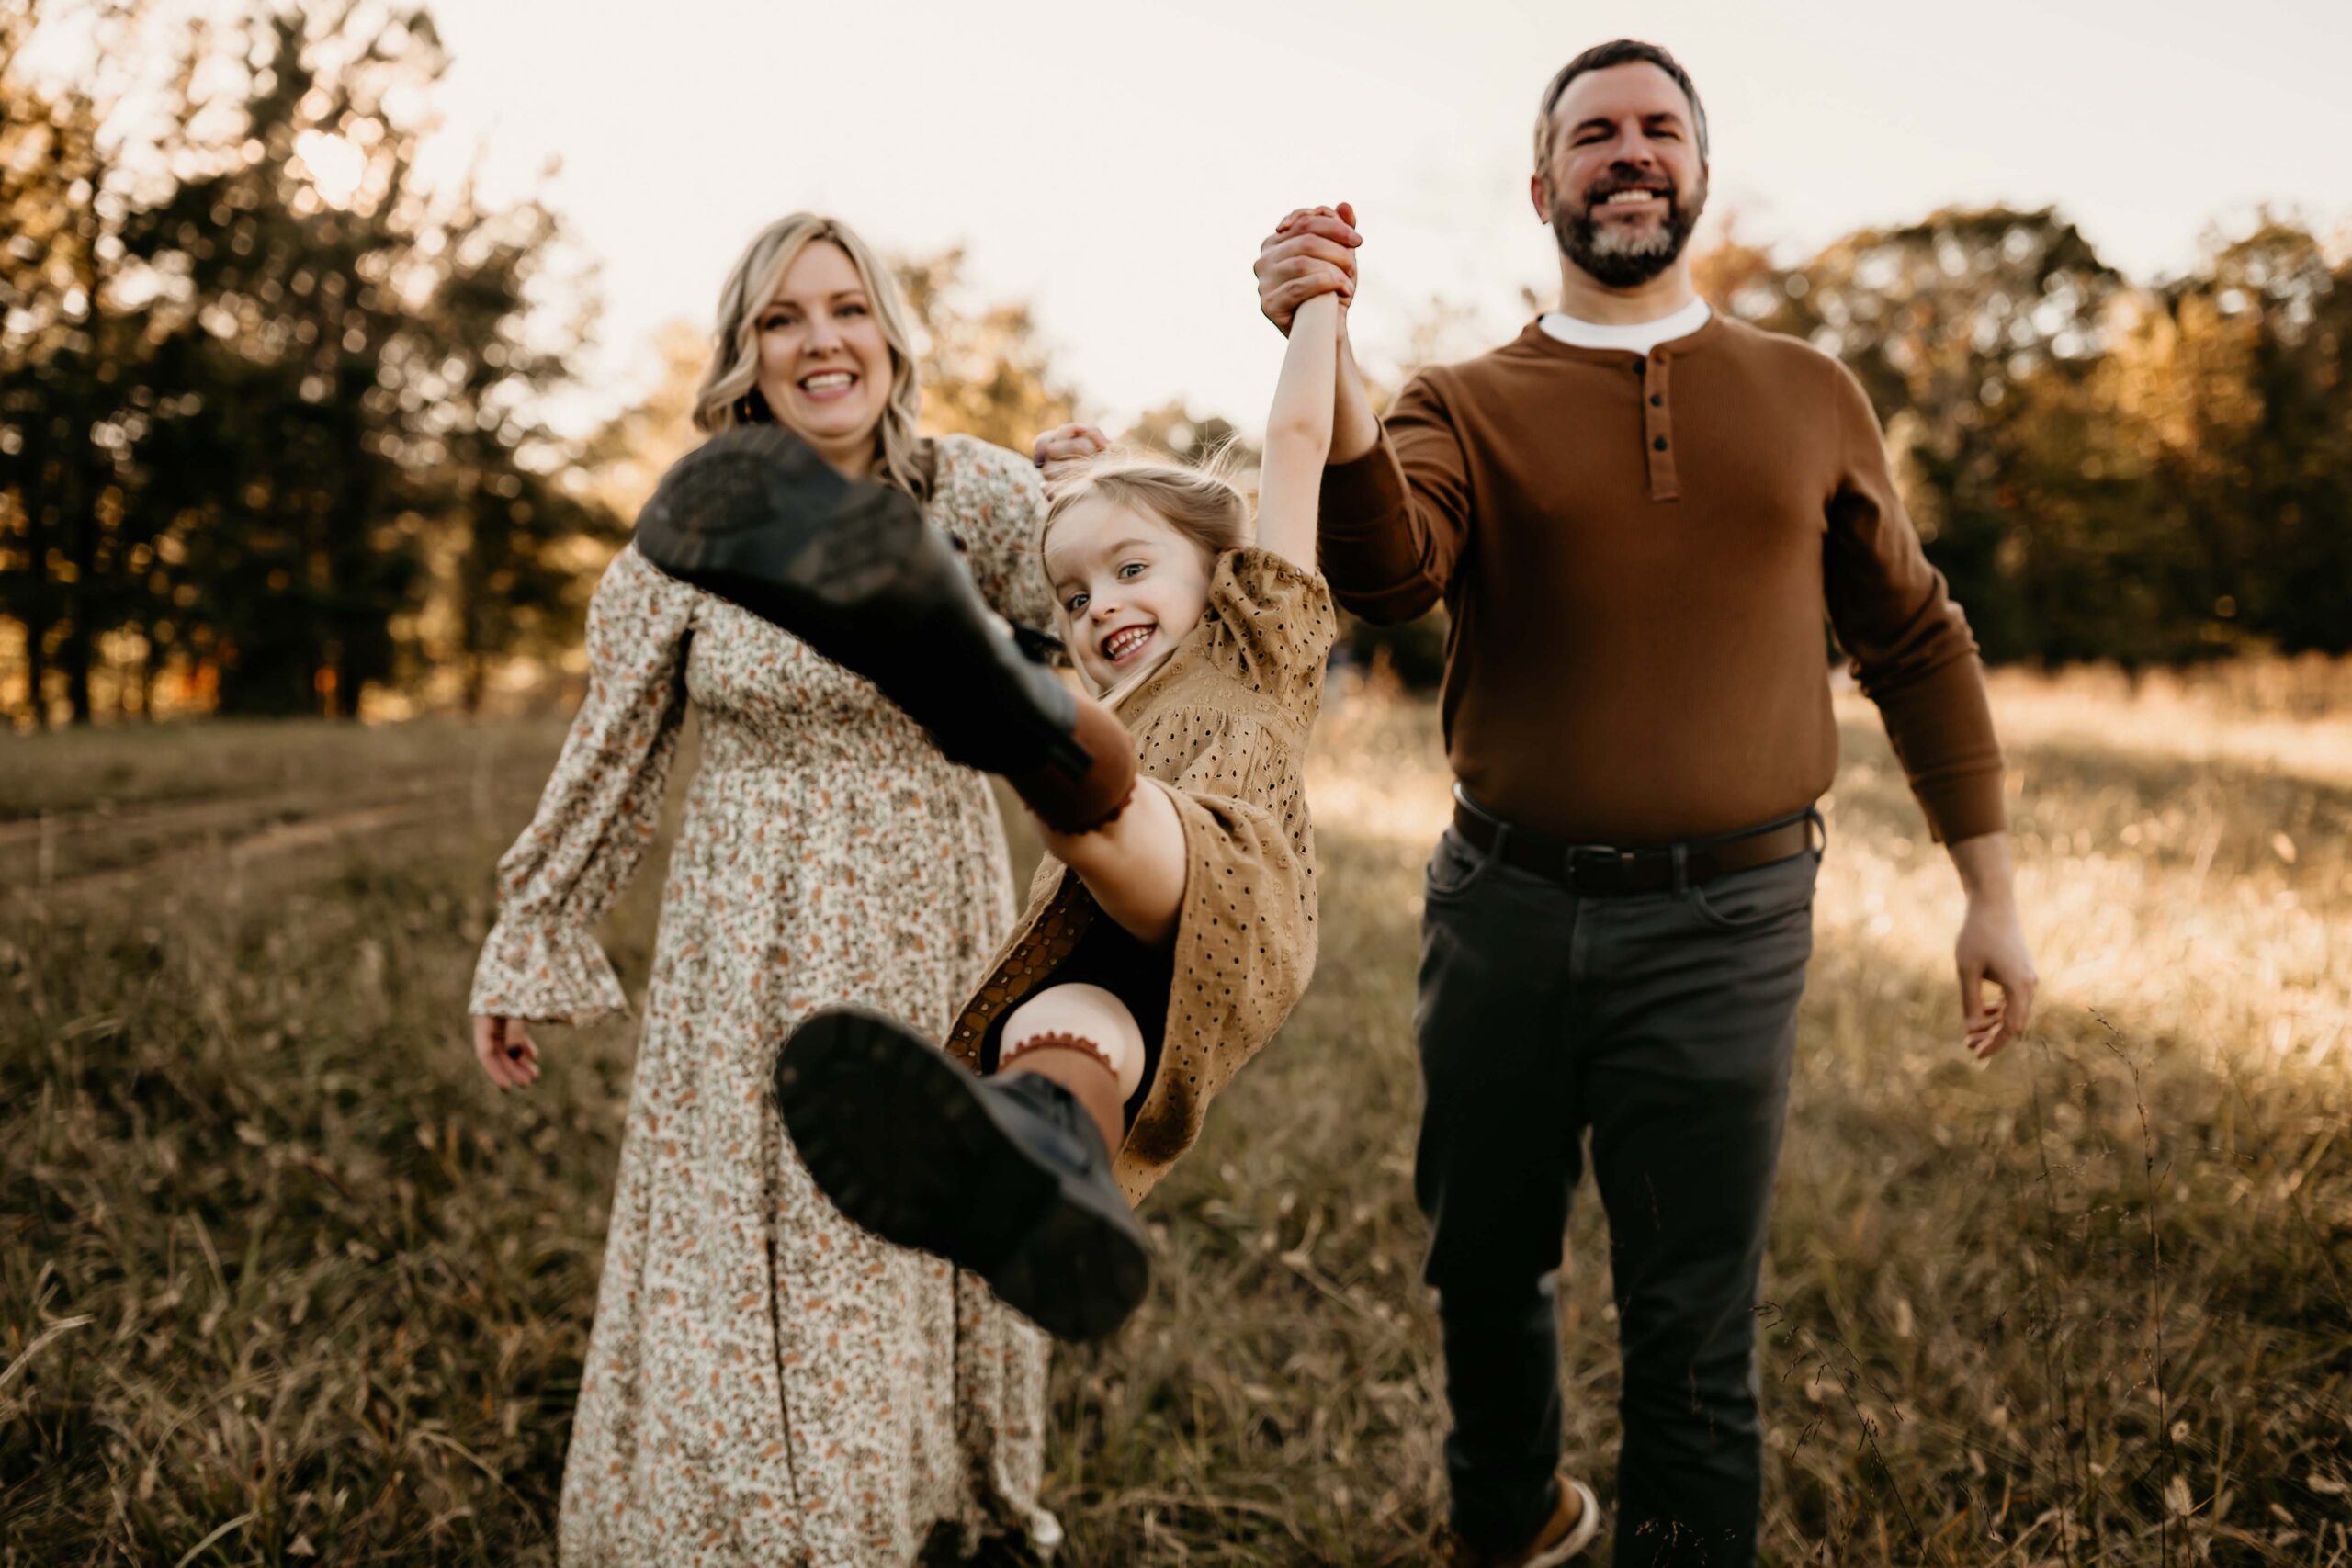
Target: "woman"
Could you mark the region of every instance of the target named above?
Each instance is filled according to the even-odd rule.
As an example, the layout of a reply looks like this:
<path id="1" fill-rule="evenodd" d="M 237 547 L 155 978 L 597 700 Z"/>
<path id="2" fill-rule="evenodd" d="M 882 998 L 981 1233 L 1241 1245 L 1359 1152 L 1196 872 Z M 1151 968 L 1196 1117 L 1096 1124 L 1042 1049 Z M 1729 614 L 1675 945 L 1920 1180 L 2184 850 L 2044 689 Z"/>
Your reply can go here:
<path id="1" fill-rule="evenodd" d="M 501 1088 L 527 1088 L 540 1068 L 524 1021 L 579 1022 L 627 1006 L 593 931 L 653 834 L 680 722 L 690 703 L 702 714 L 702 760 L 670 864 L 596 1313 L 564 1477 L 558 1538 L 566 1564 L 906 1562 L 942 1530 L 967 1552 L 986 1534 L 1010 1534 L 1049 1551 L 1060 1530 L 1035 1504 L 1041 1467 L 1045 1341 L 967 1275 L 869 1237 L 816 1194 L 766 1091 L 779 1042 L 818 1007 L 859 1002 L 910 1017 L 941 1037 L 1013 917 L 1006 845 L 981 777 L 944 762 L 917 727 L 860 680 L 762 621 L 651 569 L 632 545 L 606 570 L 589 615 L 592 684 L 533 821 L 499 865 L 500 908 L 471 994 L 477 1056 Z M 1043 493 L 1029 461 L 968 438 L 919 439 L 917 380 L 901 298 L 867 247 L 838 221 L 796 213 L 757 236 L 724 286 L 712 364 L 696 397 L 700 430 L 780 420 L 842 474 L 906 490 L 964 555 L 987 602 L 1014 623 L 1045 626 L 1053 608 L 1033 553 Z"/>

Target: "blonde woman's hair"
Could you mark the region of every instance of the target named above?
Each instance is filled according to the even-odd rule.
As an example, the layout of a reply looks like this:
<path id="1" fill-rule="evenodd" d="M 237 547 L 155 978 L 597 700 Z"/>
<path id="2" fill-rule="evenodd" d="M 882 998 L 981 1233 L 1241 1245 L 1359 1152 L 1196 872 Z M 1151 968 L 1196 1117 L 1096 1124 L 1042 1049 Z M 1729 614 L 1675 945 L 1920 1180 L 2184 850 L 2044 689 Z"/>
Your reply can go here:
<path id="1" fill-rule="evenodd" d="M 1228 444 L 1197 468 L 1115 450 L 1059 467 L 1047 481 L 1048 507 L 1036 540 L 1040 556 L 1054 525 L 1080 502 L 1098 498 L 1153 516 L 1202 550 L 1213 574 L 1216 558 L 1250 543 L 1250 522 L 1248 500 L 1231 476 L 1235 448 Z M 1098 698 L 1113 706 L 1157 671 L 1174 651 L 1180 639 L 1170 639 L 1149 662 L 1126 675 Z"/>
<path id="2" fill-rule="evenodd" d="M 692 423 L 710 434 L 758 418 L 773 419 L 758 389 L 758 319 L 790 266 L 811 243 L 831 243 L 845 254 L 857 274 L 891 356 L 890 390 L 876 432 L 877 476 L 919 500 L 928 499 L 930 467 L 919 432 L 920 388 L 910 311 L 893 274 L 862 238 L 839 219 L 798 211 L 767 225 L 747 246 L 721 288 L 711 359 L 695 394 Z"/>

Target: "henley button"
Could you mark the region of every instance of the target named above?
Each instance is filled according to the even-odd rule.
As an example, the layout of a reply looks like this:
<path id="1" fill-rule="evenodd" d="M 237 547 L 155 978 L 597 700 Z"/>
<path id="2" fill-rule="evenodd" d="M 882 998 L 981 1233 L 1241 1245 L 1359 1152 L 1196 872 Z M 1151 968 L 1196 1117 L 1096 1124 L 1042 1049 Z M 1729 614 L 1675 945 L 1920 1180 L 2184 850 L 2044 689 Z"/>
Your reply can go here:
<path id="1" fill-rule="evenodd" d="M 1663 399 L 1661 395 L 1652 394 L 1649 398 L 1649 401 L 1652 406 L 1662 406 Z"/>
<path id="2" fill-rule="evenodd" d="M 1668 446 L 1667 438 L 1661 436 L 1655 439 L 1653 445 L 1655 450 L 1663 451 L 1667 449 Z"/>

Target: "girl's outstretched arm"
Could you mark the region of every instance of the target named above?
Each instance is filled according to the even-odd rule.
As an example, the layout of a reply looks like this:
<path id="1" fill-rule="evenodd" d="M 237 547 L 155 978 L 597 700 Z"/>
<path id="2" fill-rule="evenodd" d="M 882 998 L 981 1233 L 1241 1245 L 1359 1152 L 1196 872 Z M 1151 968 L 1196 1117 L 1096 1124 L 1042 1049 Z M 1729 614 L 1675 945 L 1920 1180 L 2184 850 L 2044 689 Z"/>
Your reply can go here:
<path id="1" fill-rule="evenodd" d="M 1106 916 L 1147 944 L 1159 945 L 1171 939 L 1177 929 L 1186 886 L 1188 863 L 1182 821 L 1166 785 L 1148 778 L 1138 779 L 1133 798 L 1114 820 L 1087 833 L 1064 836 L 1038 824 L 1046 850 L 1075 872 Z"/>
<path id="2" fill-rule="evenodd" d="M 1270 414 L 1261 480 L 1257 528 L 1257 545 L 1309 571 L 1315 571 L 1317 509 L 1323 471 L 1331 443 L 1339 344 L 1343 331 L 1341 304 L 1337 293 L 1326 293 L 1306 302 L 1296 310 Z"/>

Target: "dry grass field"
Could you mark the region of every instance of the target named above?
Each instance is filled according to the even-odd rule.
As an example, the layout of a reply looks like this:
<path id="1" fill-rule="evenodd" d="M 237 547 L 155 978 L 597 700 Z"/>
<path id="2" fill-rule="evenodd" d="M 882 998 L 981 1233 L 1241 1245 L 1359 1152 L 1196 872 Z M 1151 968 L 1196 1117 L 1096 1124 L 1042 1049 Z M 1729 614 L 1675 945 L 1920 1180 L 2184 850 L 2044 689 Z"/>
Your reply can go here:
<path id="1" fill-rule="evenodd" d="M 545 1562 L 631 1065 L 627 1024 L 551 1036 L 537 1093 L 499 1098 L 462 1046 L 461 1010 L 495 856 L 526 816 L 562 728 L 546 723 L 347 728 L 214 725 L 0 742 L 0 1563 Z M 2352 703 L 2199 688 L 2002 680 L 2023 903 L 2046 987 L 2037 1030 L 1987 1070 L 1962 1059 L 1949 955 L 1959 897 L 1865 705 L 1849 705 L 1761 1325 L 1769 1423 L 1768 1560 L 1835 1565 L 2352 1564 Z M 1421 862 L 1446 805 L 1431 713 L 1421 705 L 1335 691 L 1313 778 L 1326 869 L 1325 949 L 1316 987 L 1279 1043 L 1220 1103 L 1206 1141 L 1148 1208 L 1163 1256 L 1153 1299 L 1111 1346 L 1057 1358 L 1047 1499 L 1069 1527 L 1071 1564 L 1426 1562 L 1442 1520 L 1440 1376 L 1407 1178 L 1417 1094 L 1408 1029 Z M 1589 1190 L 1579 1197 L 1561 1297 L 1570 1442 L 1608 1496 L 1615 1379 L 1604 1229 Z M 606 931 L 632 987 L 644 977 L 660 876 L 649 868 Z"/>

